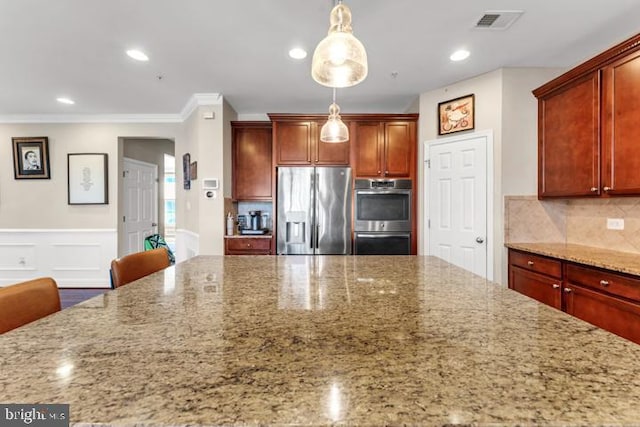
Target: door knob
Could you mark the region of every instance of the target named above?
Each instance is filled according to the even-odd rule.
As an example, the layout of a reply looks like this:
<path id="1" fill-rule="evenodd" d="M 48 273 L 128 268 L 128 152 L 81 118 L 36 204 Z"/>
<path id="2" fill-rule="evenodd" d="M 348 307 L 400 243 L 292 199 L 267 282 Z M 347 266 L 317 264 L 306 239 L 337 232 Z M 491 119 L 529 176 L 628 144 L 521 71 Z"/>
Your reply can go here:
<path id="1" fill-rule="evenodd" d="M 481 237 L 478 237 L 475 239 L 477 243 L 483 243 L 484 241 L 485 240 Z"/>
<path id="2" fill-rule="evenodd" d="M 154 222 L 150 225 L 152 225 L 152 227 L 154 227 L 158 225 L 156 222 Z"/>

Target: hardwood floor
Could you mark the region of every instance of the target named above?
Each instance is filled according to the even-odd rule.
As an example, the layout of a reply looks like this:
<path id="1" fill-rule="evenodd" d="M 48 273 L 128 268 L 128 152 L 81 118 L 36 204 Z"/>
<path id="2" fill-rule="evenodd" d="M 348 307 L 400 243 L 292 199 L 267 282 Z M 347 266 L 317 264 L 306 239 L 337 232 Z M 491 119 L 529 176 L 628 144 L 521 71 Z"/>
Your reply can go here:
<path id="1" fill-rule="evenodd" d="M 59 293 L 61 301 L 61 305 L 62 309 L 64 309 L 79 303 L 93 297 L 104 293 L 109 291 L 111 289 L 59 289 Z"/>

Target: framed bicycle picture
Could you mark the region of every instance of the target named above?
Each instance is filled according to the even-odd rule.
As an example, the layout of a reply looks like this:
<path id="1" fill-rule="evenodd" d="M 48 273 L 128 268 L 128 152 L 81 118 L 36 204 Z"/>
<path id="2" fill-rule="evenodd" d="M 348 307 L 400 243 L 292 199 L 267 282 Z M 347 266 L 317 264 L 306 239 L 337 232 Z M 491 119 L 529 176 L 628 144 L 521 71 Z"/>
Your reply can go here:
<path id="1" fill-rule="evenodd" d="M 48 137 L 12 137 L 13 149 L 13 153 L 14 179 L 50 179 Z"/>
<path id="2" fill-rule="evenodd" d="M 475 99 L 474 94 L 464 96 L 443 102 L 438 104 L 438 117 L 439 127 L 438 134 L 441 135 L 474 129 L 475 113 Z"/>

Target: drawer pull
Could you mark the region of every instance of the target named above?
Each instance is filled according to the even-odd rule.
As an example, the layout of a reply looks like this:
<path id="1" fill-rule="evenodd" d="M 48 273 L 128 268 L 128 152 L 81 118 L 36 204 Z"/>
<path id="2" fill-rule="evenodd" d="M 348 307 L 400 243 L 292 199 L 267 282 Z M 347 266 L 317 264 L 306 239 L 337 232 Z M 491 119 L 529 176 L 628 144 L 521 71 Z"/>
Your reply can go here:
<path id="1" fill-rule="evenodd" d="M 571 293 L 572 291 L 572 289 L 568 288 L 564 288 L 564 292 L 567 293 Z"/>
<path id="2" fill-rule="evenodd" d="M 247 247 L 250 248 L 251 246 L 251 244 L 249 243 L 247 243 Z"/>
<path id="3" fill-rule="evenodd" d="M 609 281 L 605 280 L 600 280 L 600 285 L 604 287 L 605 287 L 609 285 Z"/>
<path id="4" fill-rule="evenodd" d="M 561 288 L 560 287 L 560 285 L 558 284 L 552 284 L 552 288 L 555 289 Z"/>
<path id="5" fill-rule="evenodd" d="M 534 262 L 529 260 L 528 262 L 527 260 L 527 264 L 530 266 L 533 266 L 534 264 Z"/>

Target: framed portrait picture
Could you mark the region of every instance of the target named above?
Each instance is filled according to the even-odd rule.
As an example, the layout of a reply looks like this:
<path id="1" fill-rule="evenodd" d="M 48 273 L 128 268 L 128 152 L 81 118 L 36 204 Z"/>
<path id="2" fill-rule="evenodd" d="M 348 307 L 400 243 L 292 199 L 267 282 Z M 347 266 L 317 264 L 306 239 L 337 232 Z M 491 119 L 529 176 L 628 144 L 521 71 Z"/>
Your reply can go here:
<path id="1" fill-rule="evenodd" d="M 48 137 L 12 137 L 13 151 L 14 179 L 50 179 L 48 141 Z"/>
<path id="2" fill-rule="evenodd" d="M 438 107 L 439 135 L 442 135 L 456 132 L 470 130 L 474 129 L 475 113 L 475 99 L 473 93 L 462 97 L 439 103 Z"/>
<path id="3" fill-rule="evenodd" d="M 183 187 L 185 190 L 189 190 L 191 186 L 190 169 L 190 155 L 191 154 L 187 153 L 183 155 Z"/>
<path id="4" fill-rule="evenodd" d="M 108 204 L 108 155 L 105 153 L 68 153 L 68 205 L 74 205 Z"/>

